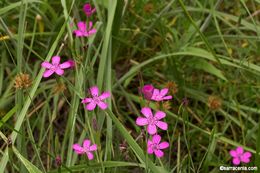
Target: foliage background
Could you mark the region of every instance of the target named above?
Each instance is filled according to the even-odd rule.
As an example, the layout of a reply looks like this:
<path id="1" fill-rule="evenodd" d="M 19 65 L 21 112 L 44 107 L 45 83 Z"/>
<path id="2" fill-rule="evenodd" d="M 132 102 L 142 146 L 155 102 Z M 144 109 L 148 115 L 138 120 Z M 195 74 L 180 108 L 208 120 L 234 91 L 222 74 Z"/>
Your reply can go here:
<path id="1" fill-rule="evenodd" d="M 260 56 L 259 38 L 260 30 L 259 20 L 260 0 L 237 0 L 233 1 L 213 0 L 196 0 L 192 1 L 174 0 L 157 1 L 153 0 L 107 0 L 95 0 L 91 1 L 98 11 L 92 18 L 98 31 L 96 35 L 88 39 L 75 38 L 72 33 L 77 22 L 86 19 L 81 7 L 86 1 L 64 0 L 51 1 L 45 0 L 0 0 L 0 113 L 1 117 L 0 128 L 1 143 L 0 158 L 0 172 L 82 172 L 86 171 L 103 172 L 218 172 L 220 165 L 232 165 L 228 151 L 240 145 L 254 154 L 248 166 L 260 166 L 259 148 L 260 142 L 259 120 Z M 169 87 L 174 99 L 163 104 L 162 109 L 167 112 L 166 120 L 170 127 L 164 135 L 164 139 L 170 142 L 171 146 L 161 160 L 146 154 L 146 136 L 135 124 L 135 119 L 140 113 L 140 108 L 146 104 L 140 94 L 138 87 L 151 82 L 156 88 Z M 99 111 L 87 112 L 79 100 L 87 95 L 87 89 L 96 84 L 103 90 L 113 91 L 113 98 L 109 100 L 110 108 L 105 112 Z M 54 55 L 60 55 L 65 59 L 74 59 L 77 64 L 75 69 L 66 72 L 64 77 L 53 77 L 49 79 L 42 79 L 43 70 L 40 66 L 41 62 L 49 59 Z M 86 138 L 91 138 L 100 146 L 93 162 L 78 156 L 71 150 L 72 143 L 79 142 Z M 29 74 L 31 80 L 26 80 L 28 85 L 22 89 L 16 89 L 18 80 L 16 76 L 21 73 Z M 55 161 L 56 156 L 61 156 L 62 167 L 58 167 Z M 155 110 L 158 105 L 151 104 Z"/>

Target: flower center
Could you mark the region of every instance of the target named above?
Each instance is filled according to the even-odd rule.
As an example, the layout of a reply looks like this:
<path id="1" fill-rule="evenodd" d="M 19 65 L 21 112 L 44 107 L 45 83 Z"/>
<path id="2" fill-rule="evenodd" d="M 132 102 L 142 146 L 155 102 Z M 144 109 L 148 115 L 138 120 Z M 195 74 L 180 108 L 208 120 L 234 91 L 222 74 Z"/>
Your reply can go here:
<path id="1" fill-rule="evenodd" d="M 50 69 L 53 71 L 57 70 L 59 68 L 59 64 L 56 64 L 56 63 L 52 65 Z"/>
<path id="2" fill-rule="evenodd" d="M 94 96 L 93 99 L 95 103 L 97 103 L 101 101 L 101 100 L 98 96 Z"/>
<path id="3" fill-rule="evenodd" d="M 148 122 L 148 124 L 153 125 L 154 125 L 158 122 L 157 121 L 154 117 L 151 116 L 147 118 Z"/>
<path id="4" fill-rule="evenodd" d="M 156 143 L 152 144 L 151 148 L 153 149 L 151 150 L 158 150 L 158 144 L 154 144 Z"/>

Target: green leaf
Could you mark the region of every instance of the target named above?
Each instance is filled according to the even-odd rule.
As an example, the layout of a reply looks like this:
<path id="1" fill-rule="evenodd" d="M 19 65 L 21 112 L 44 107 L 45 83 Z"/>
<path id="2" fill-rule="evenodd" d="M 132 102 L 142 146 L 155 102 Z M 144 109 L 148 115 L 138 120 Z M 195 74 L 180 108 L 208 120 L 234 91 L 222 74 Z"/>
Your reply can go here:
<path id="1" fill-rule="evenodd" d="M 29 172 L 30 173 L 42 173 L 39 169 L 30 162 L 20 154 L 18 150 L 13 146 L 13 148 L 12 146 L 13 151 L 17 157 L 24 165 Z"/>
<path id="2" fill-rule="evenodd" d="M 103 167 L 107 168 L 124 167 L 144 167 L 144 165 L 136 163 L 129 162 L 115 161 L 104 161 L 106 162 L 99 163 L 95 163 L 83 164 L 67 167 L 60 170 L 61 173 L 65 172 L 69 172 L 69 170 L 74 172 L 78 172 L 88 170 L 99 169 Z M 58 170 L 52 170 L 47 173 L 54 173 L 58 172 Z"/>
<path id="3" fill-rule="evenodd" d="M 17 110 L 18 106 L 17 104 L 16 106 L 11 109 L 0 121 L 0 128 L 1 130 L 2 125 L 10 119 L 14 114 Z"/>
<path id="4" fill-rule="evenodd" d="M 194 68 L 199 69 L 214 75 L 219 78 L 225 81 L 227 81 L 227 80 L 220 70 L 215 67 L 215 66 L 203 59 L 195 58 L 193 58 L 187 61 L 188 63 L 186 64 Z"/>

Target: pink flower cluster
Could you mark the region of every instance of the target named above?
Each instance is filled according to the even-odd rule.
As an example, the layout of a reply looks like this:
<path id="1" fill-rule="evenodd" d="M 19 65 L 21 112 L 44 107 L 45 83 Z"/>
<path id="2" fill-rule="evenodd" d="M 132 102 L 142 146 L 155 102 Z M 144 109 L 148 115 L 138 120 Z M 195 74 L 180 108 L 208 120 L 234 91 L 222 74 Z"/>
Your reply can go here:
<path id="1" fill-rule="evenodd" d="M 61 59 L 60 56 L 57 55 L 52 57 L 51 62 L 51 63 L 46 61 L 42 62 L 41 65 L 45 70 L 42 77 L 47 78 L 51 76 L 51 75 L 55 73 L 60 76 L 64 75 L 64 70 L 67 69 L 71 68 L 75 66 L 75 62 L 73 60 L 69 60 L 62 63 L 60 63 Z M 94 86 L 90 88 L 90 92 L 92 96 L 91 98 L 89 97 L 83 99 L 81 103 L 86 104 L 86 109 L 90 111 L 94 110 L 97 105 L 103 110 L 107 108 L 108 107 L 107 103 L 104 102 L 104 99 L 110 97 L 110 92 L 105 92 L 100 95 L 99 94 L 99 90 L 97 86 Z M 92 152 L 97 150 L 97 145 L 95 144 L 91 145 L 90 146 L 91 142 L 89 139 L 85 139 L 82 147 L 78 144 L 74 144 L 72 148 L 74 149 L 77 154 L 86 154 L 89 160 L 93 160 L 94 156 Z M 90 21 L 88 23 L 81 21 L 77 23 L 78 29 L 73 31 L 74 34 L 78 37 L 87 37 L 92 35 L 96 33 L 96 29 L 93 28 L 93 23 L 94 22 Z M 83 10 L 88 18 L 96 11 L 94 7 L 93 9 L 89 3 L 88 3 L 84 5 Z"/>
<path id="2" fill-rule="evenodd" d="M 141 113 L 145 116 L 143 117 L 138 117 L 136 120 L 136 124 L 139 126 L 146 126 L 146 127 L 148 134 L 153 135 L 151 140 L 147 140 L 147 150 L 148 154 L 152 154 L 154 153 L 158 158 L 163 157 L 164 153 L 163 154 L 162 149 L 165 149 L 169 147 L 169 143 L 167 142 L 161 142 L 161 137 L 157 132 L 157 127 L 162 130 L 167 130 L 169 125 L 165 122 L 161 120 L 166 117 L 166 113 L 162 111 L 159 110 L 154 113 L 156 114 L 153 114 L 152 109 L 149 107 L 144 107 L 141 109 Z M 168 90 L 169 89 L 165 88 L 161 90 L 154 88 L 152 84 L 147 84 L 140 90 L 143 94 L 145 99 L 149 100 L 158 101 L 168 100 L 172 99 L 172 96 L 167 96 Z"/>
<path id="3" fill-rule="evenodd" d="M 74 33 L 76 37 L 88 37 L 96 33 L 98 31 L 94 28 L 93 27 L 93 22 L 91 21 L 88 22 L 82 21 L 78 22 L 77 25 L 78 29 L 73 31 L 73 33 Z M 90 19 L 91 15 L 97 10 L 94 8 L 92 8 L 91 4 L 88 3 L 84 5 L 83 10 L 85 13 L 88 19 L 89 17 Z"/>

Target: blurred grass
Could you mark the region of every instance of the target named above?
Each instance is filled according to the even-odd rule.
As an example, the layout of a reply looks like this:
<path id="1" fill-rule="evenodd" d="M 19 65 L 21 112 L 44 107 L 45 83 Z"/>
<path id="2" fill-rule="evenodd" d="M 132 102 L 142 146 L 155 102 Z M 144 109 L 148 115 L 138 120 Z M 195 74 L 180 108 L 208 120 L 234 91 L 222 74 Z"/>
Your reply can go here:
<path id="1" fill-rule="evenodd" d="M 85 2 L 72 0 L 50 1 L 24 0 L 25 1 L 3 0 L 0 4 L 0 72 L 0 137 L 0 173 L 36 171 L 45 172 L 184 172 L 218 172 L 220 165 L 231 166 L 231 158 L 227 152 L 237 146 L 242 146 L 253 153 L 252 161 L 247 166 L 260 166 L 259 144 L 260 138 L 259 124 L 260 86 L 260 55 L 259 18 L 260 2 L 256 0 L 232 1 L 212 0 L 214 1 L 201 0 L 189 1 L 177 0 L 158 1 L 154 0 L 138 1 L 108 0 L 96 0 L 90 1 L 98 11 L 91 17 L 98 32 L 95 36 L 86 39 L 75 38 L 72 33 L 77 22 L 85 19 L 82 7 Z M 170 92 L 175 98 L 159 107 L 168 113 L 166 119 L 170 128 L 163 134 L 163 138 L 170 142 L 170 148 L 165 151 L 165 156 L 160 160 L 146 154 L 146 136 L 140 136 L 141 128 L 135 126 L 135 119 L 140 113 L 140 108 L 145 104 L 139 93 L 140 86 L 151 82 L 156 88 L 170 87 Z M 97 84 L 101 91 L 111 91 L 114 95 L 108 100 L 109 109 L 106 113 L 99 110 L 91 112 L 85 110 L 79 100 L 88 95 L 88 88 Z M 42 79 L 43 69 L 39 66 L 43 60 L 49 61 L 53 55 L 59 54 L 64 60 L 73 59 L 77 64 L 73 70 L 65 71 L 65 76 L 60 78 L 56 76 L 49 79 Z M 72 150 L 72 143 L 81 143 L 85 138 L 89 138 L 99 146 L 93 161 L 86 161 L 85 157 L 77 156 Z M 32 81 L 32 87 L 18 90 L 14 88 L 15 76 L 20 73 L 28 73 Z M 61 170 L 57 166 L 54 159 L 61 155 Z M 188 106 L 183 102 L 183 98 L 188 99 Z M 158 109 L 158 105 L 150 104 L 154 109 Z"/>

